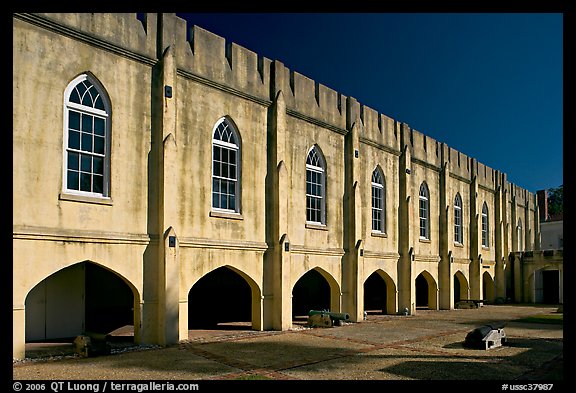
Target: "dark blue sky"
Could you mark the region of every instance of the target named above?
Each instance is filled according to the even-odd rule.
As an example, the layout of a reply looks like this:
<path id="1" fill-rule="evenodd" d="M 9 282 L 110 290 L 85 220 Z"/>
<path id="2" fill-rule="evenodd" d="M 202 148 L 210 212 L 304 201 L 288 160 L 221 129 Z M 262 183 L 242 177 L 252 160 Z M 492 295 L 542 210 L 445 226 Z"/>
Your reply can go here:
<path id="1" fill-rule="evenodd" d="M 195 24 L 272 60 L 282 61 L 287 67 L 362 103 L 468 155 L 493 168 L 507 173 L 509 181 L 532 192 L 563 185 L 563 15 L 559 13 L 336 13 L 319 14 L 287 13 L 235 14 L 177 14 Z"/>

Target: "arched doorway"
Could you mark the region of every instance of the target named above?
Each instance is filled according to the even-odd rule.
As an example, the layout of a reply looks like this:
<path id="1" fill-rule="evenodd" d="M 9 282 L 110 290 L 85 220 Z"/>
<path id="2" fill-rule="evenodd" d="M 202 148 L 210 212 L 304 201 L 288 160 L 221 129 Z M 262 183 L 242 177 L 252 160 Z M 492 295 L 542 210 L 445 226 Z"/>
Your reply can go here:
<path id="1" fill-rule="evenodd" d="M 366 280 L 364 284 L 364 311 L 368 314 L 386 314 L 387 293 L 386 283 L 382 277 L 376 272 L 373 272 Z"/>
<path id="2" fill-rule="evenodd" d="M 469 299 L 468 290 L 468 281 L 464 275 L 461 271 L 457 271 L 454 275 L 454 308 L 458 302 L 464 299 Z"/>
<path id="3" fill-rule="evenodd" d="M 416 309 L 437 309 L 437 286 L 435 281 L 433 277 L 426 271 L 424 271 L 417 276 L 415 281 L 416 297 Z"/>
<path id="4" fill-rule="evenodd" d="M 373 272 L 364 283 L 364 310 L 368 315 L 373 314 L 396 314 L 396 301 L 395 297 L 396 293 L 395 284 L 388 274 L 381 270 Z"/>
<path id="5" fill-rule="evenodd" d="M 122 278 L 115 273 L 94 263 L 88 261 L 75 264 L 54 273 L 35 286 L 29 293 L 25 301 L 26 317 L 26 342 L 39 342 L 58 341 L 62 342 L 73 341 L 76 336 L 88 333 L 86 332 L 109 334 L 118 329 L 124 329 L 124 334 L 133 337 L 135 306 L 135 290 Z"/>
<path id="6" fill-rule="evenodd" d="M 295 284 L 292 291 L 292 319 L 301 319 L 308 316 L 309 310 L 329 310 L 331 303 L 331 291 L 329 283 L 321 273 L 314 268 L 303 275 Z"/>
<path id="7" fill-rule="evenodd" d="M 252 324 L 252 289 L 246 280 L 239 273 L 228 267 L 220 267 L 205 275 L 193 285 L 188 294 L 188 329 L 250 329 Z"/>
<path id="8" fill-rule="evenodd" d="M 483 300 L 486 302 L 494 302 L 495 298 L 494 285 L 494 281 L 489 273 L 490 272 L 485 271 L 483 275 Z"/>

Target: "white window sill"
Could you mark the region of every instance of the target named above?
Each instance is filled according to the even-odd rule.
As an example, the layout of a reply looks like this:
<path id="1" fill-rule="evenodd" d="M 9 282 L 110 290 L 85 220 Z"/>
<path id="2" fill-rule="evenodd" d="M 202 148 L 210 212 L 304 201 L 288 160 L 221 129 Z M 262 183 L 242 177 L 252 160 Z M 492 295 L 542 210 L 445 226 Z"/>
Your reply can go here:
<path id="1" fill-rule="evenodd" d="M 75 202 L 88 203 L 113 206 L 113 202 L 111 198 L 107 197 L 102 197 L 79 195 L 61 192 L 59 195 L 59 200 L 70 201 Z"/>
<path id="2" fill-rule="evenodd" d="M 243 216 L 239 213 L 233 212 L 231 212 L 212 210 L 209 214 L 210 217 L 223 218 L 228 219 L 239 220 L 243 220 Z"/>

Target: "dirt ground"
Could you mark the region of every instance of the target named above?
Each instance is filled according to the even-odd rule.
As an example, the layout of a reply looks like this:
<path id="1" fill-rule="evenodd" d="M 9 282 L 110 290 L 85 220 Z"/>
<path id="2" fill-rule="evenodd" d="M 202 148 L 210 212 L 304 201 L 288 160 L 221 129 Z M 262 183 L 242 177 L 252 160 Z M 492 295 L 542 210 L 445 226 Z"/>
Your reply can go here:
<path id="1" fill-rule="evenodd" d="M 193 381 L 272 380 L 338 381 L 355 380 L 399 381 L 416 380 L 461 381 L 501 381 L 516 383 L 520 381 L 549 381 L 561 384 L 564 378 L 563 363 L 563 324 L 558 322 L 558 306 L 526 305 L 485 305 L 477 309 L 441 310 L 419 310 L 412 316 L 388 315 L 369 315 L 366 321 L 327 328 L 310 328 L 302 324 L 295 324 L 292 330 L 282 332 L 249 330 L 242 326 L 230 326 L 226 329 L 210 330 L 191 330 L 187 341 L 168 347 L 126 345 L 118 348 L 110 355 L 82 358 L 61 347 L 31 346 L 27 347 L 27 359 L 13 362 L 13 380 L 182 380 Z M 466 336 L 474 328 L 503 321 L 506 335 L 505 345 L 487 350 L 471 349 L 462 345 Z M 525 320 L 530 316 L 538 316 L 544 318 Z"/>

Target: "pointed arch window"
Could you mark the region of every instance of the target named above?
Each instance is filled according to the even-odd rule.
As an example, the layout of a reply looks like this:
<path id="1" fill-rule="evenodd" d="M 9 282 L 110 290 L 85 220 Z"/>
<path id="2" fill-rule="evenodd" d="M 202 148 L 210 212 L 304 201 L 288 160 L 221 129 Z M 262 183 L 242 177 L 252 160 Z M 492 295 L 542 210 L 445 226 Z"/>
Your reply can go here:
<path id="1" fill-rule="evenodd" d="M 372 200 L 372 232 L 385 233 L 385 192 L 384 177 L 380 168 L 378 167 L 373 171 L 371 180 Z"/>
<path id="2" fill-rule="evenodd" d="M 485 247 L 489 247 L 489 233 L 488 208 L 486 203 L 485 201 L 482 208 L 481 221 L 481 234 L 482 246 Z"/>
<path id="3" fill-rule="evenodd" d="M 458 244 L 463 244 L 463 230 L 462 205 L 462 201 L 461 197 L 459 193 L 457 193 L 454 202 L 454 242 Z"/>
<path id="4" fill-rule="evenodd" d="M 65 154 L 63 167 L 64 171 L 63 188 L 66 193 L 96 197 L 109 197 L 110 193 L 110 103 L 104 89 L 96 79 L 88 74 L 83 74 L 73 80 L 67 87 L 65 91 L 64 136 L 64 150 Z"/>
<path id="5" fill-rule="evenodd" d="M 216 124 L 212 136 L 212 209 L 217 210 L 236 213 L 240 212 L 240 159 L 241 147 L 239 134 L 230 120 L 226 118 L 221 118 Z"/>
<path id="6" fill-rule="evenodd" d="M 420 239 L 430 240 L 430 212 L 429 191 L 427 186 L 425 182 L 423 182 L 420 187 L 419 196 L 419 206 L 420 228 Z"/>
<path id="7" fill-rule="evenodd" d="M 324 157 L 317 146 L 313 146 L 309 152 L 306 161 L 306 221 L 310 223 L 322 224 L 326 224 L 326 178 L 325 173 L 326 169 Z"/>

